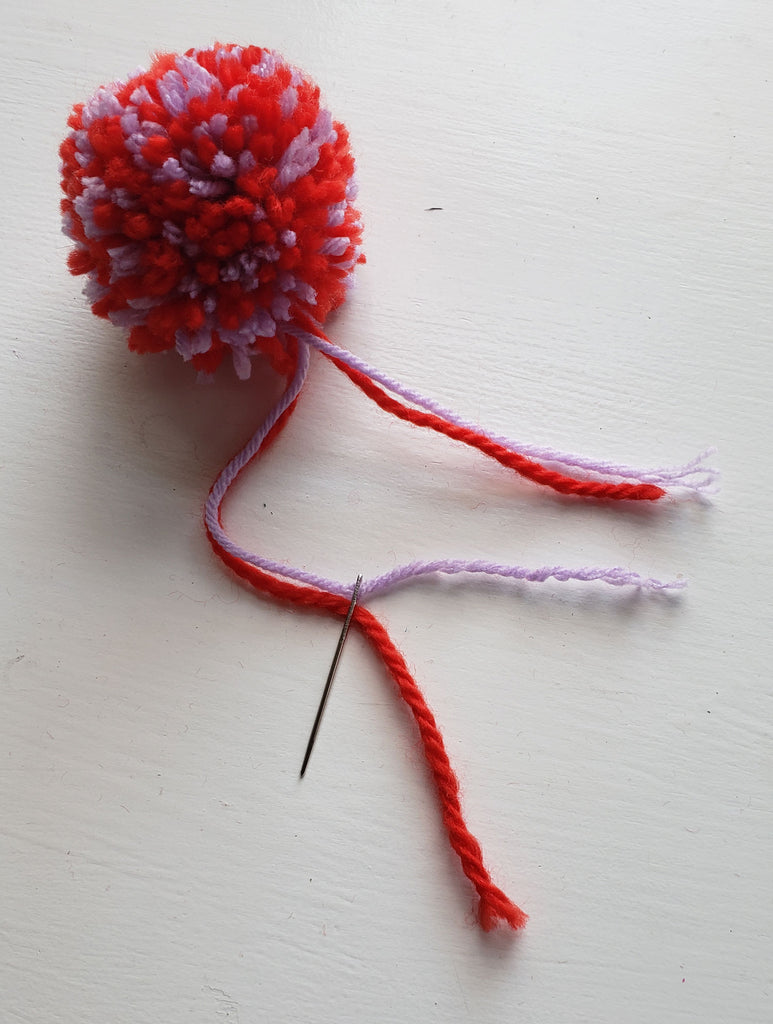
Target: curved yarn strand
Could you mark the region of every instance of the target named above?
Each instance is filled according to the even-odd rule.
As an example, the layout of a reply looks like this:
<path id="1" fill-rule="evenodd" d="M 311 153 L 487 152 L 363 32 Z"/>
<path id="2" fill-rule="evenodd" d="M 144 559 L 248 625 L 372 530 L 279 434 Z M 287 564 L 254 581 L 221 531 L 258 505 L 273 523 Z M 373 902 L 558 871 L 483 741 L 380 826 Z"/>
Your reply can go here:
<path id="1" fill-rule="evenodd" d="M 485 866 L 480 845 L 465 824 L 460 802 L 458 781 L 451 767 L 440 732 L 434 718 L 404 660 L 383 626 L 361 603 L 355 610 L 354 621 L 383 663 L 414 718 L 427 762 L 440 800 L 442 819 L 452 847 L 459 858 L 463 871 L 474 887 L 478 896 L 478 917 L 483 930 L 490 930 L 501 921 L 515 930 L 524 926 L 528 916 L 493 883 Z M 221 523 L 223 499 L 240 472 L 282 429 L 292 412 L 305 379 L 308 366 L 308 348 L 300 344 L 296 370 L 286 390 L 257 432 L 217 478 L 208 499 L 205 517 L 206 532 L 215 553 L 238 576 L 257 590 L 275 599 L 343 617 L 348 609 L 349 598 L 307 585 L 300 585 L 281 579 L 234 553 Z"/>
<path id="2" fill-rule="evenodd" d="M 681 490 L 696 494 L 710 494 L 716 490 L 719 474 L 717 470 L 705 465 L 705 460 L 715 453 L 716 448 L 707 448 L 683 466 L 644 469 L 559 451 L 551 447 L 539 446 L 491 434 L 479 426 L 464 419 L 435 401 L 381 372 L 350 352 L 331 342 L 318 323 L 308 317 L 303 319 L 301 327 L 291 327 L 296 337 L 304 339 L 319 350 L 343 370 L 343 364 L 355 373 L 349 377 L 359 388 L 368 382 L 371 388 L 376 389 L 378 385 L 416 406 L 440 418 L 445 424 L 469 431 L 512 454 L 518 454 L 526 459 L 551 463 L 603 476 L 610 476 L 667 489 L 671 492 Z M 371 398 L 381 404 L 375 393 L 368 392 Z M 395 409 L 389 408 L 390 412 L 399 415 Z M 643 500 L 656 500 L 652 497 Z"/>
<path id="3" fill-rule="evenodd" d="M 666 492 L 662 487 L 651 484 L 618 483 L 577 479 L 551 469 L 510 449 L 491 439 L 484 433 L 449 421 L 433 413 L 403 405 L 380 388 L 369 377 L 335 357 L 327 357 L 380 407 L 396 416 L 417 426 L 427 427 L 477 449 L 528 480 L 563 494 L 586 498 L 633 501 L 638 500 L 655 501 L 665 496 Z"/>
<path id="4" fill-rule="evenodd" d="M 552 579 L 558 582 L 578 581 L 583 582 L 599 581 L 614 587 L 629 586 L 650 591 L 681 590 L 687 586 L 687 581 L 682 579 L 666 581 L 644 576 L 621 567 L 606 568 L 598 567 L 587 567 L 572 569 L 562 566 L 547 566 L 531 569 L 520 566 L 495 563 L 484 560 L 436 560 L 432 561 L 417 561 L 401 566 L 363 583 L 360 588 L 361 597 L 370 596 L 387 592 L 409 580 L 414 580 L 427 575 L 439 574 L 453 576 L 467 573 L 479 574 L 529 582 L 541 583 Z"/>
<path id="5" fill-rule="evenodd" d="M 494 884 L 485 866 L 480 845 L 465 824 L 460 802 L 458 781 L 451 767 L 440 732 L 433 715 L 399 651 L 380 622 L 361 604 L 356 607 L 353 621 L 368 640 L 396 684 L 401 697 L 407 704 L 416 723 L 426 759 L 439 797 L 443 822 L 452 848 L 459 858 L 463 871 L 478 893 L 478 918 L 483 929 L 489 931 L 501 921 L 514 929 L 524 927 L 528 916 Z M 290 583 L 271 576 L 256 566 L 237 557 L 221 545 L 207 523 L 207 534 L 215 551 L 224 563 L 259 592 L 265 593 L 277 600 L 345 617 L 349 604 L 347 598 Z"/>

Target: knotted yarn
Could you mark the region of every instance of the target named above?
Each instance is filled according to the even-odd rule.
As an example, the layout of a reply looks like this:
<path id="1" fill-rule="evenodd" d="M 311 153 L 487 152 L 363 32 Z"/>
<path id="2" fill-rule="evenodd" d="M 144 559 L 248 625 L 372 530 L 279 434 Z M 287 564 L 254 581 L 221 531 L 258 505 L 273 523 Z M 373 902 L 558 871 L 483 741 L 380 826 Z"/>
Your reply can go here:
<path id="1" fill-rule="evenodd" d="M 175 351 L 203 375 L 213 374 L 227 357 L 242 380 L 262 356 L 287 381 L 281 397 L 251 439 L 218 476 L 205 503 L 205 532 L 218 556 L 242 581 L 273 599 L 343 618 L 347 611 L 352 583 L 332 580 L 243 549 L 228 536 L 223 524 L 223 503 L 238 474 L 285 428 L 304 386 L 312 350 L 321 353 L 384 411 L 468 444 L 533 483 L 579 499 L 654 502 L 670 495 L 711 491 L 717 474 L 705 464 L 706 452 L 681 467 L 642 470 L 499 437 L 463 419 L 331 342 L 322 329 L 328 314 L 344 302 L 357 264 L 364 261 L 354 162 L 346 129 L 321 105 L 319 89 L 307 76 L 270 49 L 217 44 L 212 48 L 156 56 L 148 69 L 103 87 L 71 112 L 68 134 L 61 146 L 63 229 L 73 243 L 68 265 L 73 274 L 86 276 L 85 292 L 94 313 L 128 332 L 129 348 L 142 354 Z M 546 566 L 535 569 L 476 560 L 414 562 L 362 583 L 353 621 L 381 660 L 416 723 L 449 840 L 478 896 L 478 918 L 486 931 L 501 922 L 517 930 L 527 917 L 489 878 L 480 847 L 462 816 L 459 788 L 434 717 L 388 632 L 364 605 L 367 598 L 428 574 L 480 574 L 535 581 L 591 581 L 656 590 L 681 587 L 682 581 L 664 582 L 621 568 Z"/>

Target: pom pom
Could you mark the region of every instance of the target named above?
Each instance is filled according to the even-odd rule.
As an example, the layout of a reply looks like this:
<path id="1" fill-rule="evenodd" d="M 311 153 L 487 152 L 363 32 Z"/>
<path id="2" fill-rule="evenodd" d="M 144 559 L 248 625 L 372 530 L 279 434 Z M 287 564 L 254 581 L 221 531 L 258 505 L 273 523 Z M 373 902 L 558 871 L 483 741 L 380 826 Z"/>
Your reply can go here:
<path id="1" fill-rule="evenodd" d="M 221 46 L 154 58 L 149 71 L 139 70 L 129 80 L 100 88 L 88 102 L 76 105 L 68 121 L 71 131 L 61 146 L 64 231 L 76 244 L 68 259 L 71 273 L 88 275 L 85 291 L 95 313 L 129 330 L 129 348 L 140 353 L 174 350 L 200 370 L 212 374 L 229 350 L 238 377 L 249 377 L 252 356 L 263 354 L 281 374 L 292 367 L 285 329 L 297 318 L 321 322 L 344 301 L 356 263 L 362 262 L 360 217 L 352 204 L 356 196 L 355 168 L 346 130 L 321 104 L 318 86 L 274 52 L 260 47 Z"/>

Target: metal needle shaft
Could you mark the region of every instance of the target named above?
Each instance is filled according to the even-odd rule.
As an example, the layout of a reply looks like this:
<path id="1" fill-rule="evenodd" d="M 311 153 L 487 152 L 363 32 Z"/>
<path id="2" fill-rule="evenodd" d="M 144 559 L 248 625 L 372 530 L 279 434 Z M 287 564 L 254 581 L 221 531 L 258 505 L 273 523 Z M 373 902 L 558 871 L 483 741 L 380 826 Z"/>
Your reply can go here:
<path id="1" fill-rule="evenodd" d="M 338 665 L 354 612 L 363 577 L 361 573 L 356 580 L 351 600 L 329 671 L 315 719 L 312 728 L 300 772 L 300 777 L 303 778 L 315 741 L 327 700 L 331 689 L 334 676 Z"/>

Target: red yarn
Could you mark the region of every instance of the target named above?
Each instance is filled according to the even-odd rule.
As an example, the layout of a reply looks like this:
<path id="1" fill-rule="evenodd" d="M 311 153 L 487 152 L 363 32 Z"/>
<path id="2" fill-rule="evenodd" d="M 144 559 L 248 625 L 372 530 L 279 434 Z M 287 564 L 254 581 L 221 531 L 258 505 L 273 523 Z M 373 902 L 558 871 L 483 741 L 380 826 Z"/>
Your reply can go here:
<path id="1" fill-rule="evenodd" d="M 352 619 L 386 668 L 414 718 L 440 803 L 443 823 L 452 848 L 459 858 L 462 869 L 478 894 L 478 920 L 486 932 L 501 922 L 516 930 L 526 925 L 527 915 L 494 884 L 485 866 L 480 845 L 465 824 L 460 801 L 458 780 L 452 768 L 436 721 L 402 655 L 379 620 L 362 605 L 357 605 Z M 657 487 L 576 480 L 550 470 L 508 449 L 473 430 L 455 425 L 434 414 L 406 406 L 388 394 L 364 374 L 332 356 L 327 357 L 383 409 L 415 425 L 428 427 L 474 447 L 525 477 L 562 493 L 586 497 L 637 500 L 655 500 L 666 493 Z M 280 601 L 345 617 L 349 607 L 348 598 L 278 578 L 226 550 L 207 527 L 210 543 L 223 562 L 256 590 Z M 274 441 L 286 424 L 296 406 L 294 401 L 279 418 L 264 440 L 261 453 Z M 297 349 L 293 347 L 288 354 L 293 363 L 297 361 Z"/>
<path id="2" fill-rule="evenodd" d="M 514 929 L 524 927 L 528 916 L 493 883 L 484 864 L 481 847 L 465 824 L 459 797 L 459 783 L 450 763 L 441 734 L 434 717 L 401 654 L 378 619 L 362 605 L 356 605 L 352 620 L 369 642 L 396 684 L 399 694 L 409 707 L 418 728 L 425 756 L 440 800 L 442 819 L 452 847 L 459 858 L 463 871 L 475 888 L 479 898 L 478 917 L 483 930 L 490 931 L 500 920 Z M 216 554 L 232 571 L 256 590 L 282 602 L 345 617 L 349 607 L 349 599 L 308 586 L 281 580 L 226 550 L 207 527 L 207 535 Z M 260 454 L 277 439 L 295 409 L 294 401 L 279 418 L 265 438 Z"/>
<path id="3" fill-rule="evenodd" d="M 500 444 L 478 431 L 451 422 L 429 411 L 410 407 L 389 394 L 369 376 L 323 349 L 322 354 L 382 409 L 407 422 L 430 429 L 475 448 L 532 482 L 548 487 L 559 493 L 597 499 L 635 501 L 656 501 L 668 493 L 657 485 L 624 483 L 578 479 L 548 468 Z M 300 313 L 297 318 L 300 325 L 309 333 L 327 342 L 327 336 L 313 320 Z"/>
<path id="4" fill-rule="evenodd" d="M 563 494 L 610 500 L 658 500 L 667 493 L 661 487 L 648 484 L 614 483 L 589 480 L 579 480 L 549 469 L 537 462 L 510 450 L 478 432 L 449 422 L 430 412 L 405 405 L 387 393 L 368 376 L 325 352 L 326 357 L 352 380 L 354 384 L 384 410 L 415 425 L 429 428 L 477 449 L 525 478 Z"/>
<path id="5" fill-rule="evenodd" d="M 419 731 L 426 760 L 432 774 L 440 800 L 444 824 L 452 847 L 459 857 L 463 871 L 475 888 L 479 896 L 478 915 L 483 929 L 489 931 L 501 920 L 514 929 L 522 928 L 528 919 L 526 914 L 505 895 L 492 881 L 484 865 L 481 846 L 465 824 L 459 798 L 459 783 L 450 763 L 440 731 L 433 715 L 399 651 L 378 619 L 362 605 L 355 607 L 354 620 L 383 662 L 397 686 L 401 696 L 410 709 Z"/>
<path id="6" fill-rule="evenodd" d="M 459 797 L 459 784 L 451 765 L 436 721 L 401 654 L 378 619 L 362 605 L 357 605 L 352 620 L 366 638 L 387 669 L 413 716 L 419 731 L 425 757 L 439 796 L 443 821 L 452 847 L 459 858 L 464 873 L 473 885 L 479 897 L 478 918 L 484 930 L 489 931 L 501 921 L 515 929 L 523 928 L 528 918 L 493 882 L 484 864 L 481 846 L 465 825 Z M 239 576 L 257 590 L 279 600 L 306 608 L 329 612 L 343 618 L 349 609 L 349 599 L 310 587 L 281 580 L 228 552 L 207 529 L 209 540 L 220 559 Z M 289 408 L 283 420 L 278 421 L 274 429 L 281 430 L 290 412 Z"/>

